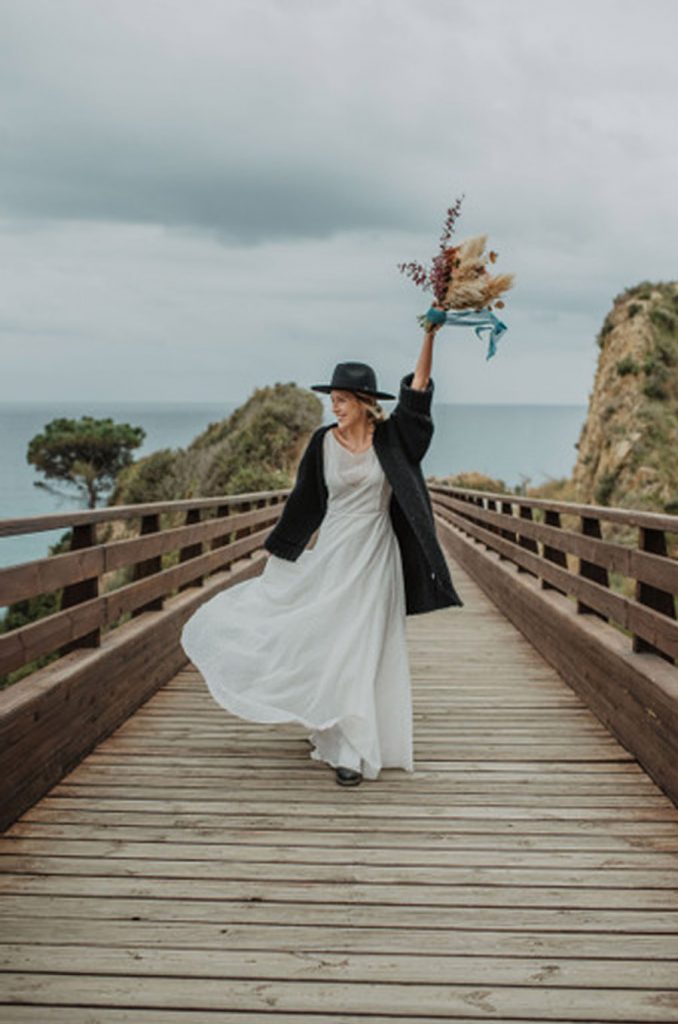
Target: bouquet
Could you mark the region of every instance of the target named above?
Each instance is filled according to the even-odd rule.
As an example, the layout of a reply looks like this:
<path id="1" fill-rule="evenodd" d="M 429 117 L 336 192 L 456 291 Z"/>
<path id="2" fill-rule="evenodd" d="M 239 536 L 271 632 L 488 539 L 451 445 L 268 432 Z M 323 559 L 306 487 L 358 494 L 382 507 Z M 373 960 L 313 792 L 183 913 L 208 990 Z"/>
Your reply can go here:
<path id="1" fill-rule="evenodd" d="M 488 235 L 475 236 L 455 245 L 450 244 L 455 222 L 459 214 L 463 196 L 448 210 L 440 242 L 439 252 L 432 261 L 430 270 L 415 262 L 399 265 L 399 270 L 411 278 L 415 284 L 433 292 L 434 302 L 426 313 L 417 318 L 422 327 L 441 326 L 445 324 L 474 326 L 478 338 L 485 331 L 489 332 L 487 360 L 495 354 L 497 340 L 508 328 L 492 312 L 493 307 L 501 309 L 505 306 L 500 296 L 514 284 L 514 274 L 491 275 L 486 268 L 487 260 L 494 265 L 498 254 L 492 250 L 486 256 L 484 252 Z"/>

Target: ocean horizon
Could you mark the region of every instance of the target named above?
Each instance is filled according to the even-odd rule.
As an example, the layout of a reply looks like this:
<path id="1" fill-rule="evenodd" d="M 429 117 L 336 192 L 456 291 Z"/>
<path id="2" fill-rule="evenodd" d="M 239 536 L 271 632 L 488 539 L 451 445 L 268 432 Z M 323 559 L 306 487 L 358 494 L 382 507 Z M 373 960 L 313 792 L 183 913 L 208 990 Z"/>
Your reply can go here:
<path id="1" fill-rule="evenodd" d="M 508 490 L 520 485 L 536 486 L 550 479 L 570 476 L 576 459 L 575 445 L 586 416 L 587 405 L 508 404 L 450 404 L 433 402 L 434 436 L 421 468 L 425 476 L 442 476 L 463 472 L 478 471 L 503 481 Z M 27 444 L 51 420 L 60 416 L 78 418 L 83 415 L 111 418 L 145 428 L 147 438 L 134 455 L 137 459 L 162 448 L 185 448 L 209 424 L 225 418 L 242 403 L 97 401 L 31 402 L 4 402 L 0 412 L 0 519 L 35 516 L 85 507 L 73 498 L 56 496 L 34 486 L 41 477 L 26 461 Z M 64 531 L 60 530 L 0 539 L 0 566 L 4 567 L 43 557 Z M 323 423 L 334 421 L 328 402 Z"/>

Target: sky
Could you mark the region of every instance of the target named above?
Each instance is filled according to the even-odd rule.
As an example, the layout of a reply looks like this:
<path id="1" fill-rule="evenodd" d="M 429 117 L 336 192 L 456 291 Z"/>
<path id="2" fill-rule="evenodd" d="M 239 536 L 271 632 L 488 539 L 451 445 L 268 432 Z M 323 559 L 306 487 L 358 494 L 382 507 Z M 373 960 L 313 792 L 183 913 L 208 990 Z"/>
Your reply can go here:
<path id="1" fill-rule="evenodd" d="M 446 210 L 463 195 L 454 241 L 483 233 L 499 257 L 492 270 L 516 274 L 500 317 L 508 327 L 492 360 L 471 328 L 445 327 L 436 335 L 432 374 L 437 402 L 586 404 L 592 388 L 597 356 L 596 334 L 617 293 L 643 280 L 673 280 L 676 276 L 678 133 L 676 129 L 678 2 L 663 0 L 246 0 L 0 0 L 0 261 L 0 400 L 243 401 L 259 386 L 293 381 L 303 387 L 329 381 L 336 362 L 356 359 L 375 367 L 379 387 L 392 392 L 415 365 L 423 338 L 416 319 L 431 298 L 397 270 L 402 261 L 429 263 L 436 253 Z"/>

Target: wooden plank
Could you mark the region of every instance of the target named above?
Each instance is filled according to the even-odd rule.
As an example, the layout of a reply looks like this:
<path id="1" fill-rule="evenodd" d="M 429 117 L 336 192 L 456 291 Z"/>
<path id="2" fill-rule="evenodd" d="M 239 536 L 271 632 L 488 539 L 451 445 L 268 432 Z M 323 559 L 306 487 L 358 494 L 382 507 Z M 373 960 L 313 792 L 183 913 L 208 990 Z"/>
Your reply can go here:
<path id="1" fill-rule="evenodd" d="M 453 798 L 456 807 L 476 807 L 482 802 L 483 807 L 513 808 L 527 806 L 544 809 L 569 808 L 630 809 L 637 808 L 645 812 L 652 808 L 660 809 L 663 817 L 671 814 L 666 808 L 665 798 L 661 794 L 617 795 L 583 795 L 578 792 L 538 791 L 523 792 L 506 789 L 494 790 L 489 786 L 467 792 L 445 789 L 434 792 L 414 785 L 406 796 L 426 795 L 428 808 L 447 808 Z M 134 795 L 130 798 L 135 805 L 151 806 L 154 801 L 163 800 L 167 790 L 160 785 L 148 787 L 144 784 L 131 783 L 126 785 L 63 786 L 52 794 L 54 800 L 68 800 L 67 807 L 91 806 L 92 801 L 101 802 L 103 808 L 129 797 L 130 787 L 134 785 Z M 249 786 L 236 785 L 227 798 L 229 807 L 240 804 L 246 809 L 260 803 L 274 802 L 284 795 L 295 803 L 304 803 L 312 814 L 318 794 L 309 788 L 301 789 L 252 782 Z M 222 804 L 214 793 L 214 781 L 211 788 L 172 787 L 176 807 L 191 802 L 198 811 L 210 804 L 209 810 L 219 810 Z M 402 806 L 402 793 L 394 793 L 383 799 L 373 793 L 361 798 L 361 807 L 377 805 L 381 808 Z M 328 811 L 333 803 L 328 800 Z"/>
<path id="2" fill-rule="evenodd" d="M 157 1010 L 137 1007 L 131 1010 L 123 1008 L 99 1007 L 95 1009 L 71 1006 L 63 1007 L 50 1005 L 48 1017 L 41 1017 L 50 1024 L 271 1024 L 271 1012 L 238 1012 L 236 1018 L 230 1011 L 226 1017 L 220 1009 L 182 1010 Z M 3 1024 L 36 1024 L 36 1011 L 34 1006 L 5 1006 L 3 1008 Z M 371 1024 L 393 1024 L 395 1017 L 370 1014 L 369 1019 L 362 1015 L 339 1013 L 332 1010 L 331 1024 L 365 1024 L 366 1020 Z M 306 1014 L 301 1018 L 298 1014 L 276 1013 L 275 1024 L 300 1024 L 301 1020 L 313 1024 L 328 1024 L 328 1017 L 326 1013 L 320 1015 Z M 440 1024 L 440 1017 L 398 1015 L 398 1024 Z M 529 1021 L 512 1017 L 511 1024 L 543 1024 L 543 1020 L 531 1017 Z M 457 1017 L 454 1024 L 476 1024 L 478 1018 Z M 558 1024 L 573 1024 L 573 1022 L 560 1018 Z"/>
<path id="3" fill-rule="evenodd" d="M 453 797 L 456 806 L 477 805 L 481 796 L 484 806 L 503 806 L 596 807 L 612 808 L 655 807 L 665 808 L 665 797 L 661 794 L 642 792 L 618 795 L 612 789 L 596 793 L 593 789 L 588 793 L 578 787 L 568 791 L 561 784 L 545 788 L 530 787 L 526 792 L 514 785 L 493 787 L 491 783 L 479 784 L 465 788 L 450 786 L 432 788 L 421 785 L 413 785 L 407 797 L 426 796 L 429 807 L 447 807 Z M 179 781 L 156 782 L 155 786 L 132 776 L 119 786 L 104 783 L 55 787 L 54 797 L 72 797 L 88 803 L 93 799 L 106 801 L 129 796 L 130 788 L 134 788 L 134 801 L 162 798 L 171 784 L 174 798 L 183 801 L 214 801 L 214 778 L 210 779 L 211 786 L 181 786 Z M 295 801 L 313 802 L 318 796 L 307 783 L 287 784 L 244 779 L 235 784 L 228 798 L 230 803 L 248 804 L 254 799 L 274 802 L 282 796 L 293 797 Z M 388 806 L 403 798 L 396 792 L 382 799 L 372 796 L 382 806 Z"/>
<path id="4" fill-rule="evenodd" d="M 287 989 L 295 982 L 321 982 L 435 985 L 509 985 L 542 988 L 556 984 L 564 988 L 624 988 L 630 990 L 665 989 L 678 991 L 678 973 L 675 959 L 637 960 L 633 958 L 533 957 L 448 954 L 443 957 L 408 953 L 363 953 L 303 950 L 287 951 L 259 949 L 255 958 L 249 952 L 230 948 L 222 949 L 159 948 L 136 946 L 132 958 L 127 950 L 110 945 L 78 946 L 71 944 L 44 944 L 34 947 L 13 943 L 0 944 L 0 972 L 77 974 L 77 964 L 83 956 L 87 956 L 89 972 L 96 975 L 155 978 L 183 978 L 232 980 L 265 978 L 288 982 Z"/>
<path id="5" fill-rule="evenodd" d="M 272 901 L 278 904 L 314 903 L 323 906 L 330 904 L 379 904 L 379 910 L 372 906 L 373 922 L 384 906 L 505 908 L 596 909 L 615 908 L 640 911 L 663 910 L 678 913 L 678 893 L 675 889 L 594 887 L 567 887 L 552 885 L 473 884 L 469 883 L 442 885 L 432 882 L 425 884 L 352 882 L 343 878 L 319 882 L 264 878 L 260 880 L 193 879 L 190 885 L 190 899 L 226 903 L 232 901 Z M 166 899 L 179 901 L 186 898 L 187 887 L 183 879 L 149 877 L 81 876 L 41 876 L 4 874 L 0 880 L 0 893 L 11 895 L 64 896 L 93 896 L 115 899 Z"/>
<path id="6" fill-rule="evenodd" d="M 571 931 L 521 929 L 521 917 L 514 922 L 517 927 L 491 931 L 469 927 L 427 928 L 414 925 L 383 927 L 360 926 L 327 928 L 322 923 L 301 925 L 289 921 L 222 925 L 208 921 L 107 920 L 102 927 L 103 916 L 88 918 L 43 916 L 7 917 L 1 923 L 7 942 L 32 946 L 50 945 L 89 946 L 160 949 L 314 951 L 393 954 L 400 953 L 421 954 L 435 942 L 435 957 L 461 955 L 469 957 L 486 956 L 490 950 L 495 957 L 532 957 L 536 961 L 552 957 L 572 958 L 575 940 L 577 957 L 614 959 L 657 960 L 676 966 L 678 955 L 678 936 L 658 932 L 576 930 L 576 941 Z"/>
<path id="7" fill-rule="evenodd" d="M 43 855 L 63 859 L 91 857 L 106 861 L 109 868 L 112 861 L 147 858 L 156 862 L 177 861 L 181 863 L 203 861 L 259 863 L 290 864 L 368 864 L 425 866 L 435 872 L 436 867 L 450 867 L 450 848 L 455 850 L 454 865 L 520 867 L 534 872 L 534 878 L 539 877 L 539 869 L 556 867 L 609 869 L 618 868 L 656 873 L 664 869 L 678 870 L 678 854 L 659 851 L 626 849 L 612 853 L 608 850 L 558 849 L 494 847 L 488 850 L 474 846 L 425 845 L 408 847 L 406 853 L 396 837 L 391 837 L 392 845 L 358 847 L 339 838 L 330 846 L 315 845 L 316 833 L 297 834 L 287 845 L 273 842 L 259 845 L 231 836 L 231 842 L 188 841 L 184 835 L 181 842 L 166 840 L 155 842 L 92 838 L 87 834 L 82 838 L 59 838 L 30 835 L 24 838 L 8 836 L 0 846 L 0 867 L 7 868 L 9 858 L 15 860 Z"/>
<path id="8" fill-rule="evenodd" d="M 166 828 L 142 822 L 111 824 L 109 820 L 70 823 L 21 820 L 13 825 L 5 838 L 34 837 L 49 839 L 101 839 L 112 848 L 117 843 L 130 840 L 160 845 L 178 840 L 197 845 L 256 844 L 266 846 L 280 844 L 293 847 L 314 847 L 322 849 L 347 847 L 356 851 L 368 848 L 409 851 L 436 849 L 450 853 L 462 850 L 537 850 L 551 852 L 561 850 L 603 851 L 610 854 L 638 850 L 648 854 L 660 852 L 675 854 L 678 850 L 678 837 L 673 828 L 657 831 L 653 828 L 616 830 L 611 834 L 609 828 L 536 831 L 527 831 L 525 826 L 498 834 L 496 828 L 486 828 L 485 824 L 458 822 L 453 829 L 435 831 L 424 829 L 419 824 L 413 829 L 403 827 L 401 822 L 395 828 L 381 828 L 374 833 L 351 827 L 318 829 L 316 821 L 311 828 L 285 829 L 280 821 L 265 819 L 263 828 L 253 827 L 251 818 L 243 817 L 239 827 L 231 818 L 228 825 L 182 823 L 179 832 L 174 826 Z"/>
<path id="9" fill-rule="evenodd" d="M 233 881 L 323 883 L 327 886 L 357 884 L 387 886 L 402 885 L 415 892 L 414 886 L 429 887 L 492 886 L 536 888 L 550 887 L 567 888 L 634 889 L 669 890 L 661 896 L 675 895 L 678 908 L 678 867 L 659 870 L 653 865 L 643 870 L 607 866 L 603 872 L 598 868 L 565 868 L 551 865 L 538 868 L 531 864 L 527 866 L 395 865 L 347 863 L 335 862 L 329 864 L 303 860 L 299 857 L 282 864 L 270 860 L 245 863 L 240 859 L 185 860 L 125 857 L 102 862 L 101 858 L 81 856 L 32 856 L 24 853 L 17 855 L 5 854 L 1 862 L 3 875 L 8 878 L 13 875 L 90 878 L 180 879 Z"/>
<path id="10" fill-rule="evenodd" d="M 264 979 L 203 978 L 197 986 L 194 978 L 161 978 L 103 975 L 91 976 L 27 973 L 13 973 L 3 977 L 4 998 L 8 1001 L 23 1002 L 29 989 L 32 1005 L 77 1005 L 209 1010 L 218 1007 L 223 1010 L 310 1013 L 328 1013 L 331 1007 L 358 1014 L 431 1015 L 448 1018 L 471 1014 L 476 1017 L 542 1016 L 545 1020 L 562 1021 L 564 1012 L 570 1019 L 584 1021 L 662 1022 L 678 1021 L 678 991 L 671 989 L 640 990 L 607 987 L 587 988 L 508 986 L 444 984 L 420 985 L 390 983 L 286 982 Z"/>
<path id="11" fill-rule="evenodd" d="M 484 906 L 481 912 L 477 906 L 435 906 L 372 902 L 356 903 L 262 900 L 246 898 L 239 900 L 195 899 L 187 895 L 185 885 L 180 896 L 156 896 L 150 899 L 140 894 L 130 897 L 103 895 L 24 893 L 6 893 L 0 901 L 0 917 L 14 919 L 18 916 L 43 920 L 64 918 L 78 920 L 210 923 L 224 927 L 232 925 L 290 926 L 315 926 L 324 928 L 327 934 L 337 928 L 378 927 L 383 930 L 421 928 L 434 930 L 431 941 L 436 939 L 438 930 L 514 931 L 527 930 L 570 935 L 572 951 L 577 949 L 578 936 L 583 933 L 661 934 L 668 945 L 678 933 L 678 912 L 673 910 L 614 908 L 607 905 L 601 908 L 512 906 Z M 375 921 L 375 906 L 379 911 Z"/>
<path id="12" fill-rule="evenodd" d="M 50 1007 L 48 1017 L 41 1013 L 41 1019 L 51 1024 L 212 1024 L 224 1024 L 224 1016 L 220 1010 L 154 1010 L 136 1007 L 132 1010 L 116 1007 L 97 1007 L 95 1011 L 90 1007 Z M 36 1024 L 36 1007 L 3 1006 L 3 1024 Z M 276 1014 L 276 1024 L 328 1024 L 327 1012 L 320 1014 Z M 270 1013 L 265 1010 L 262 1014 L 229 1010 L 227 1024 L 271 1024 Z M 362 1015 L 336 1013 L 332 1012 L 332 1024 L 364 1024 L 366 1018 Z M 401 1024 L 410 1021 L 419 1024 L 440 1024 L 440 1017 L 399 1017 Z M 394 1017 L 370 1014 L 369 1024 L 393 1024 Z M 529 1021 L 511 1017 L 511 1024 L 545 1024 L 533 1016 Z M 455 1024 L 475 1024 L 478 1018 L 455 1017 Z"/>

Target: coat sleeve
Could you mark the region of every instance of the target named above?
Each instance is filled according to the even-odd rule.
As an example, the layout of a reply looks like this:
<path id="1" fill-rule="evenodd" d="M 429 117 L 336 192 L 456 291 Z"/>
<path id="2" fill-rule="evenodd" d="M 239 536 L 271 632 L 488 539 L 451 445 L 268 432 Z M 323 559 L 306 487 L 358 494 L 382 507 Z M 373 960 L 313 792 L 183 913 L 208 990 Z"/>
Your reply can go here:
<path id="1" fill-rule="evenodd" d="M 294 562 L 305 548 L 313 533 L 319 526 L 324 516 L 326 508 L 326 489 L 322 475 L 321 454 L 318 447 L 322 439 L 320 432 L 316 431 L 309 442 L 298 466 L 295 483 L 285 502 L 280 518 L 264 542 L 264 548 L 277 556 Z"/>
<path id="2" fill-rule="evenodd" d="M 414 372 L 410 372 L 401 379 L 399 398 L 396 406 L 389 418 L 395 423 L 400 442 L 409 459 L 418 464 L 423 458 L 429 447 L 434 429 L 430 411 L 434 389 L 434 380 L 430 377 L 425 390 L 411 388 Z"/>

